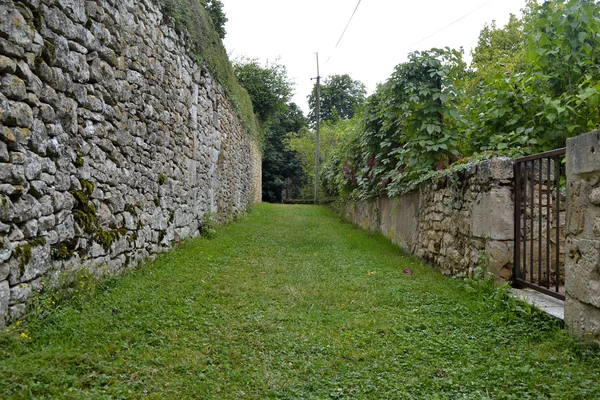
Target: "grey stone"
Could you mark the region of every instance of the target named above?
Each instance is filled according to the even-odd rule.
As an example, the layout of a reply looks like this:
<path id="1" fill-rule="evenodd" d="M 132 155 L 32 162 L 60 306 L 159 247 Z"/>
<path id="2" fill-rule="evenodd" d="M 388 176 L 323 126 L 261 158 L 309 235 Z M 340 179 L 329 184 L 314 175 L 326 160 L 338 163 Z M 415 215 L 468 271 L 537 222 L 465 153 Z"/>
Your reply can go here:
<path id="1" fill-rule="evenodd" d="M 10 159 L 7 146 L 5 142 L 0 141 L 0 162 L 4 163 L 9 161 Z"/>
<path id="2" fill-rule="evenodd" d="M 48 137 L 45 125 L 41 120 L 35 119 L 33 123 L 32 133 L 31 140 L 31 149 L 36 153 L 43 156 L 46 155 L 46 151 L 48 146 Z"/>
<path id="3" fill-rule="evenodd" d="M 17 305 L 9 306 L 9 318 L 10 322 L 14 322 L 19 320 L 20 319 L 25 316 L 26 312 L 26 304 L 15 304 Z"/>
<path id="4" fill-rule="evenodd" d="M 25 81 L 27 85 L 27 89 L 37 95 L 40 96 L 42 89 L 44 85 L 40 78 L 33 73 L 28 65 L 25 61 L 21 60 L 17 62 L 17 68 L 15 72 L 19 77 Z"/>
<path id="5" fill-rule="evenodd" d="M 29 191 L 34 197 L 38 199 L 43 197 L 43 196 L 47 194 L 48 190 L 48 188 L 47 184 L 43 181 L 40 180 L 30 181 L 30 186 Z"/>
<path id="6" fill-rule="evenodd" d="M 27 157 L 24 169 L 25 176 L 29 181 L 34 180 L 38 178 L 42 171 L 42 167 L 39 156 L 32 153 L 29 157 Z"/>
<path id="7" fill-rule="evenodd" d="M 54 245 L 58 243 L 59 241 L 59 233 L 54 230 L 53 230 L 45 233 L 44 236 L 46 239 L 48 244 L 50 245 Z"/>
<path id="8" fill-rule="evenodd" d="M 0 80 L 0 88 L 5 96 L 9 99 L 20 101 L 27 100 L 27 94 L 25 82 L 16 76 L 11 74 L 3 74 Z"/>
<path id="9" fill-rule="evenodd" d="M 21 58 L 25 57 L 25 50 L 21 47 L 1 37 L 0 38 L 0 53 L 5 55 L 10 56 Z"/>
<path id="10" fill-rule="evenodd" d="M 0 329 L 6 328 L 6 317 L 8 313 L 8 310 L 10 298 L 10 289 L 8 281 L 1 281 L 0 284 Z"/>
<path id="11" fill-rule="evenodd" d="M 75 223 L 72 215 L 68 214 L 62 221 L 61 223 L 56 226 L 56 231 L 59 237 L 59 241 L 62 242 L 71 239 L 75 237 Z M 56 220 L 62 220 L 59 216 Z"/>
<path id="12" fill-rule="evenodd" d="M 471 229 L 473 236 L 481 238 L 487 238 L 497 240 L 513 240 L 514 232 L 514 205 L 511 196 L 511 190 L 507 187 L 496 188 L 491 189 L 489 193 L 482 193 L 473 206 L 473 211 Z"/>
<path id="13" fill-rule="evenodd" d="M 42 120 L 43 122 L 48 123 L 54 123 L 56 120 L 56 115 L 54 109 L 50 105 L 42 103 L 39 108 L 40 109 L 39 116 Z"/>
<path id="14" fill-rule="evenodd" d="M 18 223 L 28 221 L 32 219 L 39 218 L 42 212 L 41 205 L 34 197 L 28 194 L 26 194 L 19 198 L 14 204 L 15 216 L 14 220 Z"/>
<path id="15" fill-rule="evenodd" d="M 26 103 L 20 102 L 9 101 L 7 106 L 4 110 L 0 109 L 0 121 L 7 126 L 13 126 L 25 128 L 31 128 L 33 121 L 33 112 L 30 106 Z"/>
<path id="16" fill-rule="evenodd" d="M 24 267 L 24 271 L 21 277 L 21 281 L 30 281 L 34 279 L 43 275 L 48 269 L 50 265 L 50 259 L 51 251 L 50 247 L 48 243 L 40 246 L 31 246 L 31 251 L 32 255 L 30 260 Z"/>
<path id="17" fill-rule="evenodd" d="M 25 20 L 15 7 L 12 2 L 2 2 L 0 5 L 0 14 L 2 17 L 0 20 L 0 33 L 5 37 L 9 37 L 12 42 L 21 47 L 30 48 L 34 36 L 34 32 L 30 25 Z"/>
<path id="18" fill-rule="evenodd" d="M 567 156 L 567 175 L 577 175 L 600 170 L 600 130 L 598 130 L 567 139 L 567 154 L 576 154 L 576 156 L 570 157 Z"/>
<path id="19" fill-rule="evenodd" d="M 33 288 L 32 288 L 31 284 L 26 283 L 22 283 L 15 286 L 10 289 L 10 299 L 9 304 L 14 305 L 18 303 L 25 303 L 31 296 L 33 292 Z"/>
<path id="20" fill-rule="evenodd" d="M 55 215 L 50 215 L 44 216 L 39 219 L 39 221 L 38 226 L 40 234 L 44 234 L 52 230 L 55 226 L 56 220 Z"/>
<path id="21" fill-rule="evenodd" d="M 54 208 L 52 204 L 52 199 L 50 195 L 46 195 L 39 199 L 40 204 L 42 208 L 42 216 L 46 216 L 50 215 L 54 212 Z"/>
<path id="22" fill-rule="evenodd" d="M 8 73 L 13 74 L 16 72 L 16 68 L 17 64 L 11 59 L 3 55 L 0 55 L 0 73 Z"/>
<path id="23" fill-rule="evenodd" d="M 13 164 L 21 165 L 25 164 L 26 158 L 25 154 L 20 152 L 13 152 L 11 155 L 11 157 L 10 162 Z"/>
<path id="24" fill-rule="evenodd" d="M 9 163 L 0 163 L 0 181 L 8 183 L 15 185 L 19 184 L 23 184 L 26 182 L 25 175 L 25 168 L 21 165 Z"/>
<path id="25" fill-rule="evenodd" d="M 10 242 L 17 242 L 22 240 L 25 238 L 23 233 L 19 228 L 18 226 L 13 224 L 9 233 L 8 238 Z"/>
<path id="26" fill-rule="evenodd" d="M 589 199 L 590 203 L 596 206 L 600 206 L 600 187 L 593 189 L 591 195 L 590 193 Z M 600 148 L 600 144 L 599 142 L 599 146 Z"/>
<path id="27" fill-rule="evenodd" d="M 34 219 L 29 221 L 22 225 L 21 230 L 26 239 L 28 239 L 35 238 L 38 234 L 38 221 Z"/>
<path id="28" fill-rule="evenodd" d="M 10 248 L 6 247 L 2 247 L 1 249 L 0 247 L 0 280 L 4 280 L 8 276 L 8 272 L 9 272 L 8 268 L 4 268 L 4 262 L 11 258 L 11 254 L 12 256 L 12 251 Z M 6 244 L 3 245 L 6 246 Z"/>
<path id="29" fill-rule="evenodd" d="M 15 192 L 16 191 L 14 186 L 10 184 L 0 184 L 0 194 L 10 196 L 14 194 Z"/>

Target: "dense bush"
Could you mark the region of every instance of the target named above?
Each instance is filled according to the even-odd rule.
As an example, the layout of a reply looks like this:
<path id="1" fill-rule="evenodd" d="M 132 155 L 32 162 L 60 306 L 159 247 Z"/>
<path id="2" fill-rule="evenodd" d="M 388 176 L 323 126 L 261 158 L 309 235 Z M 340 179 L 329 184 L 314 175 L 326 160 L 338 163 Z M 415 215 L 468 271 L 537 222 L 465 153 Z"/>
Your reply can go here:
<path id="1" fill-rule="evenodd" d="M 513 16 L 506 27 L 486 26 L 480 36 L 470 70 L 463 61 L 461 51 L 435 49 L 410 54 L 408 61 L 397 66 L 392 76 L 369 97 L 363 112 L 339 142 L 323 169 L 323 184 L 331 195 L 369 197 L 381 194 L 393 195 L 410 189 L 426 176 L 469 158 L 481 158 L 493 154 L 519 156 L 564 146 L 567 138 L 595 129 L 600 123 L 600 65 L 598 61 L 600 46 L 600 8 L 594 0 L 551 0 L 539 5 L 532 0 L 528 3 L 522 20 Z"/>

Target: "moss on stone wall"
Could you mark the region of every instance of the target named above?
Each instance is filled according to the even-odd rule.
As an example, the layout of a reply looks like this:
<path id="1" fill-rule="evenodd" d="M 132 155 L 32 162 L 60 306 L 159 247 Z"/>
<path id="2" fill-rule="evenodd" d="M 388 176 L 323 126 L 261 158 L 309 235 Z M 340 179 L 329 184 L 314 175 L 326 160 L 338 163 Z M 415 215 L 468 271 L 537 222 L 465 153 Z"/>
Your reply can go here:
<path id="1" fill-rule="evenodd" d="M 154 0 L 160 7 L 163 13 L 172 19 L 178 32 L 186 32 L 190 37 L 192 48 L 192 58 L 213 73 L 224 88 L 225 92 L 236 107 L 236 110 L 244 125 L 253 136 L 260 138 L 258 124 L 253 109 L 251 100 L 247 92 L 238 82 L 231 63 L 217 31 L 214 26 L 210 17 L 206 10 L 204 0 Z"/>

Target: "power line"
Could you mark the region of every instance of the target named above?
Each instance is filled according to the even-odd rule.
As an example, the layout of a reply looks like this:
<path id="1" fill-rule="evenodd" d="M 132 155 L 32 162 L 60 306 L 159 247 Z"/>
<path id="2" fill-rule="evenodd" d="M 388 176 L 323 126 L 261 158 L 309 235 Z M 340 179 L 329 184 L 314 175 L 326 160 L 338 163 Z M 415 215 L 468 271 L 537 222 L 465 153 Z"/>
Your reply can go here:
<path id="1" fill-rule="evenodd" d="M 469 16 L 477 11 L 482 8 L 486 6 L 490 3 L 494 1 L 495 0 L 489 0 L 489 1 L 485 3 L 477 8 L 471 11 L 465 15 L 438 30 L 426 37 L 410 45 L 409 48 L 421 43 L 426 40 L 434 36 L 455 24 Z"/>
<path id="2" fill-rule="evenodd" d="M 328 58 L 326 62 L 326 64 L 328 63 L 341 41 L 355 15 L 357 10 L 360 5 L 362 0 L 359 0 L 347 24 L 340 37 L 333 50 L 331 54 Z"/>

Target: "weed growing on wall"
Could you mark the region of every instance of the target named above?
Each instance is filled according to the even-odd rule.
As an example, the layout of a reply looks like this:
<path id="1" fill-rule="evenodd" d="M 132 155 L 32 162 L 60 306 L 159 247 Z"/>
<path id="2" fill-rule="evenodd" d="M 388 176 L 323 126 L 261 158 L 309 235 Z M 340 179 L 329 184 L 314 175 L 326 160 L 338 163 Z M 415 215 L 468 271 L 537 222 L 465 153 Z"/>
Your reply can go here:
<path id="1" fill-rule="evenodd" d="M 212 238 L 215 236 L 219 222 L 218 216 L 214 211 L 209 211 L 204 214 L 202 222 L 200 231 L 202 236 L 206 238 Z"/>

